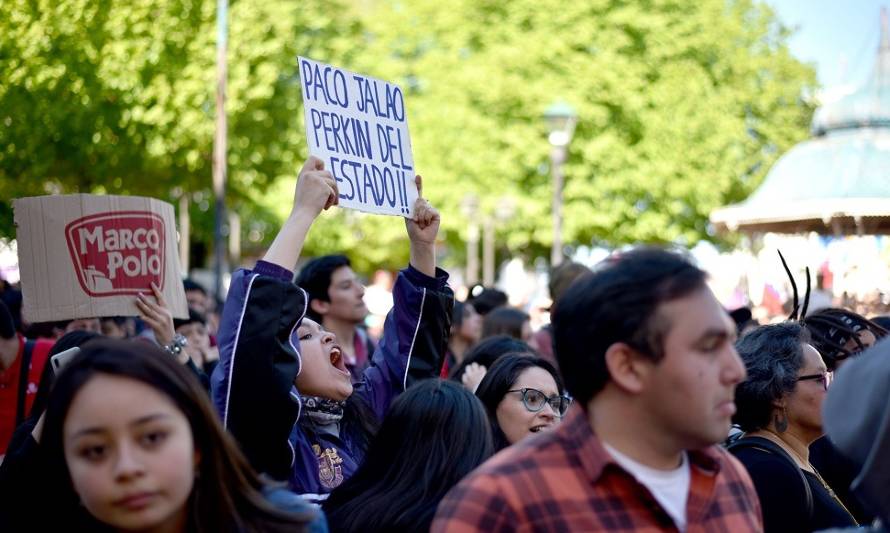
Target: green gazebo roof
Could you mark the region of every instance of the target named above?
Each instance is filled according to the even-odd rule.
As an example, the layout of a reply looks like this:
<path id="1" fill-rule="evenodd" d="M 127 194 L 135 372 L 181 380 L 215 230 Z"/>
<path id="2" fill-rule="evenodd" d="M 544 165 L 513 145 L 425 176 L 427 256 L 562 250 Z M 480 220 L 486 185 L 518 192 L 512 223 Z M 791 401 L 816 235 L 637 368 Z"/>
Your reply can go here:
<path id="1" fill-rule="evenodd" d="M 881 42 L 872 74 L 868 81 L 853 93 L 818 109 L 814 115 L 812 130 L 815 137 L 796 146 L 780 158 L 770 171 L 762 184 L 745 202 L 713 211 L 711 219 L 718 229 L 754 231 L 842 233 L 890 233 L 890 35 L 887 30 L 886 16 L 883 12 Z"/>

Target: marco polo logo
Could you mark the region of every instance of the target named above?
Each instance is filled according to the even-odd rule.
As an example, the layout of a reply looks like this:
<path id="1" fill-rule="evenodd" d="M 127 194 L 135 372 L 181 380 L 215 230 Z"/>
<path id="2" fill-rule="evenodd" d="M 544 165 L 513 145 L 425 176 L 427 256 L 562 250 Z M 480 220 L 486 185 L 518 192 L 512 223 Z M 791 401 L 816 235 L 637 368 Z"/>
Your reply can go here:
<path id="1" fill-rule="evenodd" d="M 121 295 L 134 295 L 149 289 L 152 282 L 163 290 L 164 284 L 164 241 L 165 229 L 163 219 L 154 213 L 142 211 L 117 211 L 86 216 L 70 222 L 65 228 L 68 249 L 81 286 L 86 293 L 94 297 Z"/>

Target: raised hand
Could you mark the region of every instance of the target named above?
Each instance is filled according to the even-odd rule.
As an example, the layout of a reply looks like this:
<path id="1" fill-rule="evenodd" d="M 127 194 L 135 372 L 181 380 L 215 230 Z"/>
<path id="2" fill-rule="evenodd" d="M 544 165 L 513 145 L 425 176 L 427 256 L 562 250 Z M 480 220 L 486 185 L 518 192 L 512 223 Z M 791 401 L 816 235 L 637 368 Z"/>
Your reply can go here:
<path id="1" fill-rule="evenodd" d="M 152 301 L 152 297 L 144 293 L 140 293 L 137 297 L 135 303 L 140 314 L 140 318 L 151 328 L 158 343 L 162 346 L 167 346 L 172 342 L 175 335 L 175 329 L 172 314 L 159 288 L 152 282 L 151 287 L 153 295 L 154 301 Z"/>
<path id="2" fill-rule="evenodd" d="M 412 266 L 431 277 L 435 275 L 435 245 L 440 223 L 440 214 L 422 195 L 422 176 L 416 176 L 415 181 L 418 191 L 418 197 L 415 202 L 413 218 L 405 218 L 406 229 L 410 240 L 411 252 L 410 261 Z"/>
<path id="3" fill-rule="evenodd" d="M 461 377 L 461 381 L 465 388 L 474 394 L 487 372 L 486 367 L 478 364 L 479 363 L 471 363 L 466 367 L 462 376 Z"/>
<path id="4" fill-rule="evenodd" d="M 339 200 L 337 184 L 331 172 L 324 169 L 324 161 L 314 156 L 310 156 L 304 164 L 300 171 L 295 190 L 293 211 L 304 209 L 316 216 L 322 211 L 338 204 Z"/>
<path id="5" fill-rule="evenodd" d="M 295 189 L 293 208 L 290 215 L 281 228 L 264 256 L 262 260 L 293 270 L 299 257 L 310 227 L 321 211 L 339 203 L 339 194 L 335 178 L 330 172 L 325 170 L 323 160 L 311 155 L 300 170 Z"/>

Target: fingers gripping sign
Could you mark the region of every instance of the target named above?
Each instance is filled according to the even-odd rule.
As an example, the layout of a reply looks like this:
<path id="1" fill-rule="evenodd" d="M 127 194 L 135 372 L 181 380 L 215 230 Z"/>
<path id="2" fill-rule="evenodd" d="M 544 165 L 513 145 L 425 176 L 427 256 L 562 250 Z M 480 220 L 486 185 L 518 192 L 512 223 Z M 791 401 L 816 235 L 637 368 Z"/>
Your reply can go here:
<path id="1" fill-rule="evenodd" d="M 410 240 L 419 244 L 434 245 L 438 232 L 440 220 L 440 214 L 422 195 L 423 190 L 422 177 L 418 175 L 415 178 L 415 182 L 418 192 L 418 197 L 414 204 L 414 217 L 405 219 L 406 226 Z"/>
<path id="2" fill-rule="evenodd" d="M 305 117 L 306 137 L 310 152 L 324 161 L 326 170 L 332 173 L 339 186 L 339 203 L 341 207 L 373 213 L 410 217 L 418 193 L 411 183 L 415 171 L 408 125 L 405 95 L 398 85 L 302 57 L 299 57 L 300 73 Z"/>
<path id="3" fill-rule="evenodd" d="M 413 217 L 405 219 L 406 228 L 410 242 L 410 264 L 422 272 L 430 276 L 435 276 L 435 245 L 440 223 L 440 214 L 422 195 L 422 179 L 419 175 L 414 178 L 418 196 L 413 206 Z"/>
<path id="4" fill-rule="evenodd" d="M 331 172 L 327 171 L 322 160 L 314 156 L 310 156 L 304 164 L 300 172 L 295 189 L 294 210 L 306 209 L 315 215 L 339 203 L 339 194 L 336 181 Z"/>

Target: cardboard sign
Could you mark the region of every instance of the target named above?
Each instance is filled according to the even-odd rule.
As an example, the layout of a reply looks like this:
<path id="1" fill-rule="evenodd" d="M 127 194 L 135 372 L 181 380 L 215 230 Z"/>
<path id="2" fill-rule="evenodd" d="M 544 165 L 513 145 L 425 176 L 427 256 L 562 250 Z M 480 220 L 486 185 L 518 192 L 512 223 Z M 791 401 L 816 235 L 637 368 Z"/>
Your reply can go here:
<path id="1" fill-rule="evenodd" d="M 13 200 L 17 236 L 24 316 L 29 322 L 39 322 L 109 316 L 138 316 L 134 300 L 141 291 L 151 294 L 151 282 L 159 287 L 174 317 L 187 319 L 188 313 L 179 267 L 173 207 L 169 204 L 152 198 L 77 194 L 35 197 Z"/>
<path id="2" fill-rule="evenodd" d="M 341 206 L 373 213 L 407 216 L 413 216 L 413 205 L 418 195 L 414 181 L 415 173 L 404 98 L 401 88 L 396 85 L 300 57 L 299 61 L 307 137 L 310 153 L 322 159 L 337 181 Z"/>

